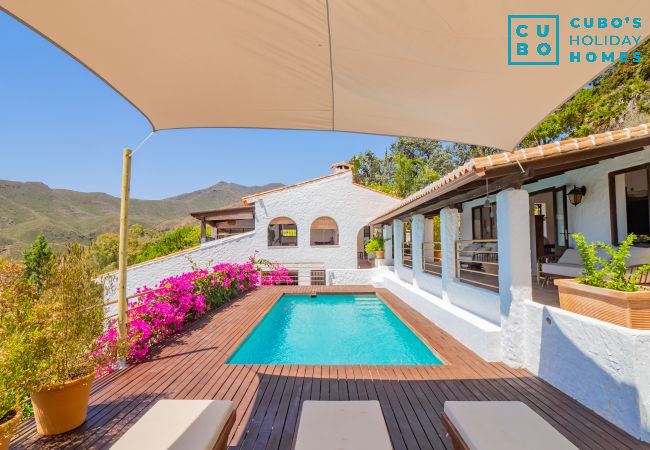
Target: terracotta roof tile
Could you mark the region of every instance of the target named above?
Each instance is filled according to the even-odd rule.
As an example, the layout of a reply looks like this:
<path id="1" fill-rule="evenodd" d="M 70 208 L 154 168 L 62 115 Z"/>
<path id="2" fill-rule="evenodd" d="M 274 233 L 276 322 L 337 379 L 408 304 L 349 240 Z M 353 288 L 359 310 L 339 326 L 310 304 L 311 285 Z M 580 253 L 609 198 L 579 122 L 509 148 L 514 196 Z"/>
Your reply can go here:
<path id="1" fill-rule="evenodd" d="M 577 138 L 571 138 L 542 145 L 506 152 L 474 158 L 450 172 L 438 180 L 409 196 L 398 206 L 378 216 L 383 218 L 423 197 L 443 188 L 456 180 L 473 172 L 480 175 L 487 169 L 517 162 L 536 160 L 562 153 L 581 151 L 587 151 L 602 145 L 635 138 L 650 135 L 650 123 L 645 123 L 634 127 L 605 132 Z"/>

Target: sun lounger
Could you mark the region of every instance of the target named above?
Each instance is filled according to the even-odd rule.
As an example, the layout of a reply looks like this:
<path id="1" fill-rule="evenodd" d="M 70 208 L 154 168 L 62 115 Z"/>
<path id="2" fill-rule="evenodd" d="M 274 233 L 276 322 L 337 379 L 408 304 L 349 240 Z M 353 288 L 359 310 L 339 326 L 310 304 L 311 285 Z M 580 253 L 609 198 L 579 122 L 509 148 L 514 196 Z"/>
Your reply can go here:
<path id="1" fill-rule="evenodd" d="M 226 448 L 228 436 L 235 422 L 235 412 L 232 402 L 228 401 L 198 400 L 160 400 L 144 415 L 111 447 L 115 450 L 134 450 L 145 449 L 152 450 L 165 449 L 182 450 L 186 449 L 205 450 L 217 449 L 221 450 Z"/>
<path id="2" fill-rule="evenodd" d="M 517 401 L 446 401 L 444 405 L 443 421 L 448 429 L 455 449 L 490 450 L 551 450 L 577 449 L 574 445 L 525 404 Z"/>
<path id="3" fill-rule="evenodd" d="M 297 434 L 294 443 L 294 450 L 362 450 L 366 449 L 381 450 L 392 450 L 392 446 L 380 405 L 378 401 L 304 401 L 299 421 Z"/>

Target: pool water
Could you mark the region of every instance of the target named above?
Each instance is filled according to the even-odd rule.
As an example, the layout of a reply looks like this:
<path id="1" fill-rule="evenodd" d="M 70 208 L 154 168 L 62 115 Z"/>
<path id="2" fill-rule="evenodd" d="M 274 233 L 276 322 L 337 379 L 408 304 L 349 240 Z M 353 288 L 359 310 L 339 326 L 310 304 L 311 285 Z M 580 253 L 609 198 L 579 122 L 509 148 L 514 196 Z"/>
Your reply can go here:
<path id="1" fill-rule="evenodd" d="M 228 360 L 229 364 L 289 364 L 322 365 L 442 365 L 441 361 L 393 312 L 381 299 L 374 295 L 343 295 L 335 294 L 312 297 L 303 295 L 283 295 Z"/>

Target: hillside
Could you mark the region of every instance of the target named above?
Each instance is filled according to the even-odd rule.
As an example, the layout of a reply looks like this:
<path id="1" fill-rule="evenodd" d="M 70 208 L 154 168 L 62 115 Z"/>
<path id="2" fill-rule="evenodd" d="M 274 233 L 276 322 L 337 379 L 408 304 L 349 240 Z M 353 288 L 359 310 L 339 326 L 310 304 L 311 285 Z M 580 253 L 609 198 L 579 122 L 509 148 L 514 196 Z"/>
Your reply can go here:
<path id="1" fill-rule="evenodd" d="M 87 243 L 101 233 L 118 231 L 120 199 L 104 193 L 87 193 L 61 189 L 52 189 L 43 183 L 33 182 L 20 182 L 0 180 L 0 256 L 9 257 L 17 257 L 25 247 L 33 241 L 39 232 L 43 232 L 48 241 L 56 248 L 65 241 L 73 241 Z M 244 186 L 232 183 L 220 182 L 207 188 L 161 200 L 144 200 L 132 199 L 130 207 L 130 224 L 138 223 L 146 227 L 155 227 L 167 229 L 192 221 L 188 212 L 216 208 L 239 201 L 243 196 L 282 186 L 276 183 L 260 186 Z"/>

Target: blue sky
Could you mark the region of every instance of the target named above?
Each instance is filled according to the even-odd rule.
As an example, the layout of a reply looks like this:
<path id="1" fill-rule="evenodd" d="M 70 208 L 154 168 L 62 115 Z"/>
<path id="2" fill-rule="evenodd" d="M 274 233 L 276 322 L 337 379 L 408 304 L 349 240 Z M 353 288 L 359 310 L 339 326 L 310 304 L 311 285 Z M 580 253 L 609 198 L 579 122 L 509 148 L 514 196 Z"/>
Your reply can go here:
<path id="1" fill-rule="evenodd" d="M 119 194 L 122 147 L 136 145 L 151 131 L 147 120 L 125 100 L 70 57 L 27 28 L 0 12 L 0 178 L 21 181 L 41 181 L 52 187 Z M 219 181 L 229 181 L 247 185 L 275 182 L 291 183 L 329 173 L 329 165 L 367 149 L 383 152 L 394 141 L 393 137 L 341 133 L 242 129 L 194 129 L 157 132 L 133 158 L 132 197 L 158 199 L 206 187 Z"/>

